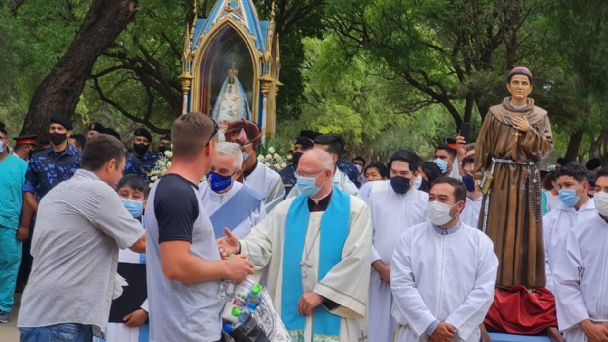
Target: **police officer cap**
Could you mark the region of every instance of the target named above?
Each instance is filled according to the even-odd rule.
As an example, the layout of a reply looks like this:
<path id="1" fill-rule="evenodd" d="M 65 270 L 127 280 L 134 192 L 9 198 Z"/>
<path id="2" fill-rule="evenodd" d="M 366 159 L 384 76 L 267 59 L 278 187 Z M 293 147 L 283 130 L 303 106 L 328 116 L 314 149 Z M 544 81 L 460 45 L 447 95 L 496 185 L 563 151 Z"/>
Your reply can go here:
<path id="1" fill-rule="evenodd" d="M 151 133 L 147 130 L 143 128 L 139 128 L 135 130 L 133 135 L 136 136 L 141 136 L 147 138 L 150 142 L 152 141 L 152 137 Z"/>
<path id="2" fill-rule="evenodd" d="M 67 117 L 63 115 L 59 114 L 54 114 L 51 118 L 50 122 L 53 123 L 58 124 L 64 127 L 65 129 L 69 131 L 73 130 L 73 126 L 71 120 Z"/>
<path id="3" fill-rule="evenodd" d="M 37 141 L 37 135 L 35 134 L 24 134 L 26 135 L 21 135 L 14 138 L 14 141 L 15 139 L 17 145 L 36 145 Z"/>

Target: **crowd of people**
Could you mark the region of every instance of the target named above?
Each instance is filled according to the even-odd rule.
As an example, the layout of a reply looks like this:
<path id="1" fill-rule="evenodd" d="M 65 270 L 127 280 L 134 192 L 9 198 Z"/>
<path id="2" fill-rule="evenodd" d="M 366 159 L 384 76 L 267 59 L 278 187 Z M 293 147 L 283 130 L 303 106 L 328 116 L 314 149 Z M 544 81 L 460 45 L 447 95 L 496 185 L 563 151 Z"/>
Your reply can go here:
<path id="1" fill-rule="evenodd" d="M 339 134 L 321 134 L 305 129 L 295 138 L 292 163 L 278 173 L 257 160 L 262 135 L 256 124 L 245 120 L 231 121 L 222 130 L 208 115 L 194 112 L 183 115 L 174 121 L 171 136 L 162 136 L 156 152 L 151 151 L 152 135 L 144 129 L 134 130 L 129 153 L 115 131 L 92 123 L 83 135 L 72 135 L 72 123 L 65 116 L 55 115 L 49 125 L 49 146 L 37 151 L 36 136 L 18 136 L 12 150 L 6 128 L 0 126 L 0 323 L 11 319 L 16 287 L 24 286 L 18 324 L 22 341 L 52 341 L 55 335 L 69 341 L 224 341 L 221 312 L 226 299 L 221 291 L 225 282 L 240 282 L 249 277 L 263 282 L 293 341 L 486 341 L 493 325 L 487 321 L 488 312 L 494 310 L 496 291 L 507 289 L 509 240 L 533 240 L 536 235 L 506 238 L 499 247 L 491 229 L 508 232 L 493 224 L 497 209 L 487 194 L 509 191 L 531 199 L 512 216 L 541 224 L 541 265 L 527 273 L 538 287 L 519 280 L 514 283 L 549 292 L 557 319 L 539 327 L 560 330 L 552 339 L 570 341 L 608 341 L 608 206 L 608 170 L 594 159 L 583 165 L 563 159 L 539 171 L 539 208 L 528 193 L 535 190 L 537 165 L 491 157 L 493 163 L 507 164 L 507 173 L 522 167 L 529 171 L 526 180 L 516 184 L 495 182 L 508 174 L 495 173 L 493 191 L 479 173 L 480 156 L 489 154 L 486 125 L 475 142 L 462 135 L 437 148 L 428 161 L 412 150 L 395 151 L 387 162 L 345 158 L 345 142 Z M 536 128 L 523 119 L 513 118 L 511 129 L 521 133 L 523 143 L 541 138 Z M 149 175 L 161 153 L 172 150 L 172 163 L 161 178 L 153 182 Z M 518 80 L 533 79 L 527 70 L 512 71 L 507 82 L 510 92 Z M 512 204 L 501 203 L 503 211 L 511 211 Z M 533 221 L 537 208 L 545 217 Z M 514 264 L 524 263 L 516 254 Z M 541 272 L 547 283 L 535 276 Z"/>

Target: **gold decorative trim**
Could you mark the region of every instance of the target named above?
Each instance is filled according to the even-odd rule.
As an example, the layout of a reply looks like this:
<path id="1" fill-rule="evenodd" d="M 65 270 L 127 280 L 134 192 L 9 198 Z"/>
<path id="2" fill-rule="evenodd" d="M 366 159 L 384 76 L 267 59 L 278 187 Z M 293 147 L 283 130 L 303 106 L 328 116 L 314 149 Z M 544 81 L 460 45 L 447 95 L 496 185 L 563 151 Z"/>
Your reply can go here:
<path id="1" fill-rule="evenodd" d="M 253 119 L 257 122 L 258 117 L 259 101 L 260 54 L 255 47 L 255 40 L 250 34 L 246 33 L 245 28 L 239 23 L 228 16 L 224 16 L 223 18 L 213 23 L 209 32 L 201 36 L 199 47 L 196 51 L 193 60 L 192 74 L 195 75 L 192 85 L 191 100 L 191 110 L 197 110 L 202 111 L 210 115 L 200 102 L 200 94 L 202 87 L 201 67 L 203 62 L 203 57 L 210 43 L 216 36 L 222 30 L 227 26 L 231 26 L 239 35 L 244 40 L 250 55 L 254 74 L 253 77 L 254 82 L 252 92 L 252 109 Z"/>

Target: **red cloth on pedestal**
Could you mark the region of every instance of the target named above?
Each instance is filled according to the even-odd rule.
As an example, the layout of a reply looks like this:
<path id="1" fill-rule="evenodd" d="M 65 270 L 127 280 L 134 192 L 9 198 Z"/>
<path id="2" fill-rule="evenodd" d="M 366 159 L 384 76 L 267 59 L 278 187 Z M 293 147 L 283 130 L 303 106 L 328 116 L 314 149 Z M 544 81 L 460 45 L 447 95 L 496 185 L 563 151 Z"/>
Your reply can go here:
<path id="1" fill-rule="evenodd" d="M 489 311 L 484 322 L 487 329 L 491 331 L 525 335 L 534 335 L 542 332 L 550 327 L 557 327 L 555 300 L 551 292 L 543 288 L 534 289 L 529 291 L 527 288 L 521 285 L 517 285 L 509 289 L 504 289 L 496 288 L 494 302 Z"/>

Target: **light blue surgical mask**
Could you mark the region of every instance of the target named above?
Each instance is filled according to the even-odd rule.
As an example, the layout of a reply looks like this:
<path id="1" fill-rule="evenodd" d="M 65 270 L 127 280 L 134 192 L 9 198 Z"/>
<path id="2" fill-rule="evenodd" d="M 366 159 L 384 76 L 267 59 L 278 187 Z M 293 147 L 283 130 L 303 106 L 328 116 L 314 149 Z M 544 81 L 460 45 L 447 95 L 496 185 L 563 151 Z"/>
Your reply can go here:
<path id="1" fill-rule="evenodd" d="M 573 207 L 577 204 L 581 197 L 576 194 L 576 189 L 562 189 L 564 190 L 559 190 L 558 194 L 559 198 L 566 206 L 571 207 Z"/>
<path id="2" fill-rule="evenodd" d="M 126 199 L 123 198 L 122 201 L 124 206 L 132 216 L 134 218 L 138 218 L 142 216 L 143 212 L 143 201 Z"/>
<path id="3" fill-rule="evenodd" d="M 438 166 L 442 173 L 444 173 L 447 171 L 448 167 L 448 162 L 442 159 L 438 158 L 432 161 Z"/>
<path id="4" fill-rule="evenodd" d="M 308 197 L 312 197 L 316 195 L 320 190 L 320 189 L 321 188 L 316 185 L 316 177 L 308 177 L 296 176 L 297 181 L 296 184 L 301 193 Z"/>
<path id="5" fill-rule="evenodd" d="M 243 150 L 242 154 L 243 158 L 243 163 L 245 163 L 245 162 L 249 156 L 249 153 L 248 152 L 244 152 Z"/>
<path id="6" fill-rule="evenodd" d="M 5 148 L 4 142 L 1 138 L 0 140 L 0 153 L 3 153 Z"/>

